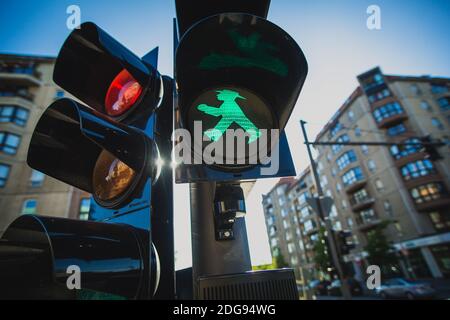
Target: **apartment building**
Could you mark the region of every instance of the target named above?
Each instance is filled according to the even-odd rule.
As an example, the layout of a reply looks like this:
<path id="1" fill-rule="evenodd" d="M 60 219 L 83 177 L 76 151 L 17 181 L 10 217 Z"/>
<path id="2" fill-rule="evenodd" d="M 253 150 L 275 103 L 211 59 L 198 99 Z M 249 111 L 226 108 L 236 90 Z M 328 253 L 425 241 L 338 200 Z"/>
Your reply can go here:
<path id="1" fill-rule="evenodd" d="M 56 99 L 63 97 L 67 94 L 52 82 L 53 66 L 56 59 L 49 57 L 0 54 L 0 216 L 0 235 L 15 218 L 22 214 L 35 214 L 86 219 L 89 211 L 89 194 L 69 186 L 30 168 L 26 162 L 28 147 L 34 128 L 43 111 Z"/>
<path id="2" fill-rule="evenodd" d="M 352 264 L 359 278 L 367 262 L 367 254 L 364 250 L 368 234 L 384 220 L 393 221 L 386 231 L 387 238 L 393 242 L 399 261 L 400 270 L 405 276 L 413 278 L 450 277 L 450 147 L 450 79 L 444 78 L 384 75 L 378 67 L 356 77 L 360 84 L 316 137 L 317 142 L 354 142 L 409 143 L 419 142 L 418 138 L 429 135 L 434 139 L 440 139 L 448 144 L 438 149 L 443 158 L 436 161 L 429 158 L 420 145 L 362 146 L 318 146 L 317 164 L 322 186 L 326 194 L 334 199 L 337 212 L 336 228 L 352 230 L 357 246 L 344 260 Z"/>

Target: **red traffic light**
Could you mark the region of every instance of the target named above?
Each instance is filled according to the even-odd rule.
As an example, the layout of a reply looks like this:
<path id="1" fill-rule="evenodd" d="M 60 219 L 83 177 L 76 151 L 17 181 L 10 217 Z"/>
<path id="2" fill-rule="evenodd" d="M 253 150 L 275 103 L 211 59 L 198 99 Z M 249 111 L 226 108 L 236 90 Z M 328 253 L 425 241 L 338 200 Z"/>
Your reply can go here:
<path id="1" fill-rule="evenodd" d="M 124 113 L 132 107 L 136 102 L 141 95 L 142 91 L 142 87 L 126 69 L 123 69 L 114 79 L 111 84 L 107 92 L 105 99 L 105 110 L 108 115 L 113 116 L 118 116 Z"/>

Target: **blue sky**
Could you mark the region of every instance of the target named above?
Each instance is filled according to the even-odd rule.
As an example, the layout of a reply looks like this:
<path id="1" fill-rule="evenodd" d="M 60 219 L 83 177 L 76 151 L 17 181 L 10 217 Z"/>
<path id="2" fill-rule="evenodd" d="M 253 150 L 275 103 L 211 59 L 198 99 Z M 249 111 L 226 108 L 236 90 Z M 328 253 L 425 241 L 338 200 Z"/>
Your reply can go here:
<path id="1" fill-rule="evenodd" d="M 388 74 L 450 76 L 450 36 L 450 0 L 398 0 L 394 1 L 380 0 L 272 0 L 268 19 L 277 24 L 293 36 L 302 48 L 308 60 L 309 72 L 305 85 L 286 129 L 298 173 L 307 166 L 307 158 L 299 128 L 299 119 L 309 121 L 308 129 L 311 137 L 315 136 L 357 85 L 355 76 L 378 65 Z M 70 31 L 66 27 L 66 7 L 76 3 L 81 9 L 81 21 L 93 21 L 140 56 L 156 46 L 160 46 L 160 72 L 172 75 L 172 19 L 175 14 L 174 1 L 169 0 L 85 1 L 63 1 L 59 0 L 23 1 L 3 0 L 0 12 L 0 53 L 57 55 L 59 48 Z M 253 264 L 268 262 L 270 258 L 261 205 L 261 193 L 269 191 L 274 180 L 261 180 L 256 185 L 247 203 L 248 211 L 247 217 Z M 185 227 L 189 222 L 186 186 L 177 187 L 176 197 L 183 206 L 176 206 L 178 266 L 182 267 L 190 264 L 189 229 Z M 377 4 L 381 9 L 381 30 L 368 30 L 366 26 L 367 6 Z"/>

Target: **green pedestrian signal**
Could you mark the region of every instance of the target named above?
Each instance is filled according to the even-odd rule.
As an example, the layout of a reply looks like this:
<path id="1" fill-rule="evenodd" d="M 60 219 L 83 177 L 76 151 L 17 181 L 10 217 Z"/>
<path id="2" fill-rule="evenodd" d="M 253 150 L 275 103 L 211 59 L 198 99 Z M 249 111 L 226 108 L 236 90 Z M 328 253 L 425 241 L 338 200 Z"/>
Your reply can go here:
<path id="1" fill-rule="evenodd" d="M 250 136 L 248 143 L 250 143 L 258 139 L 261 135 L 260 131 L 250 119 L 245 115 L 236 99 L 247 99 L 240 95 L 239 92 L 227 89 L 217 90 L 217 100 L 224 102 L 218 107 L 210 106 L 206 104 L 201 104 L 197 106 L 197 109 L 206 114 L 216 117 L 221 117 L 220 121 L 216 124 L 214 128 L 206 130 L 204 134 L 212 140 L 215 141 L 219 140 L 220 138 L 233 123 L 235 123 L 245 130 Z"/>

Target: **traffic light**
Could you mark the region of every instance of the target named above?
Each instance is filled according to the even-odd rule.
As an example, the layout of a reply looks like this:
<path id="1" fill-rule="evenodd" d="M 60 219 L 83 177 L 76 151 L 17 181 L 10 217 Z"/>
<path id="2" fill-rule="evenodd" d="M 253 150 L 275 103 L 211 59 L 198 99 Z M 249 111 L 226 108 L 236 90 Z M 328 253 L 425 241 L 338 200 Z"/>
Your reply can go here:
<path id="1" fill-rule="evenodd" d="M 339 250 L 340 254 L 343 255 L 349 254 L 351 250 L 355 248 L 355 246 L 352 239 L 352 235 L 351 231 L 345 230 L 341 230 L 336 233 L 338 250 Z"/>
<path id="2" fill-rule="evenodd" d="M 432 139 L 431 135 L 426 135 L 428 136 L 420 137 L 419 140 L 423 143 L 422 148 L 422 150 L 420 150 L 426 154 L 426 159 L 428 159 L 432 161 L 435 161 L 443 159 L 443 158 L 440 153 L 439 154 L 438 148 L 444 145 L 440 140 L 436 141 Z"/>
<path id="3" fill-rule="evenodd" d="M 177 85 L 178 127 L 185 129 L 194 137 L 191 149 L 193 156 L 193 163 L 180 165 L 176 174 L 177 182 L 209 181 L 214 180 L 218 181 L 261 178 L 260 169 L 272 156 L 279 156 L 274 147 L 279 146 L 281 156 L 279 160 L 280 166 L 278 172 L 265 176 L 270 177 L 288 175 L 295 175 L 289 150 L 283 130 L 296 103 L 307 73 L 307 63 L 304 55 L 299 46 L 291 36 L 279 27 L 260 16 L 242 12 L 214 14 L 193 23 L 182 36 L 176 51 L 175 64 L 175 77 Z M 212 150 L 214 161 L 206 161 L 204 156 Z M 277 129 L 281 135 L 271 135 L 271 129 Z"/>
<path id="4" fill-rule="evenodd" d="M 36 216 L 21 217 L 10 225 L 3 237 L 5 245 L 17 249 L 19 258 L 12 262 L 23 266 L 21 252 L 41 250 L 38 261 L 45 261 L 42 273 L 36 273 L 34 278 L 44 275 L 54 280 L 36 290 L 52 298 L 52 290 L 57 287 L 58 296 L 85 298 L 80 292 L 91 292 L 87 297 L 153 298 L 174 298 L 174 266 L 172 201 L 173 197 L 171 167 L 161 165 L 170 161 L 171 142 L 170 137 L 173 118 L 173 79 L 160 75 L 157 69 L 157 47 L 141 59 L 93 23 L 88 22 L 73 31 L 66 40 L 56 60 L 53 77 L 55 82 L 79 100 L 66 98 L 57 100 L 47 108 L 37 123 L 30 142 L 27 161 L 29 166 L 54 178 L 92 194 L 89 222 Z M 74 296 L 71 291 L 63 286 L 68 275 L 64 270 L 70 263 L 80 268 L 82 290 Z M 154 195 L 162 199 L 165 203 L 153 199 Z M 26 237 L 31 230 L 35 236 Z M 163 249 L 159 255 L 157 251 L 158 246 Z M 159 281 L 162 287 L 157 292 Z"/>

